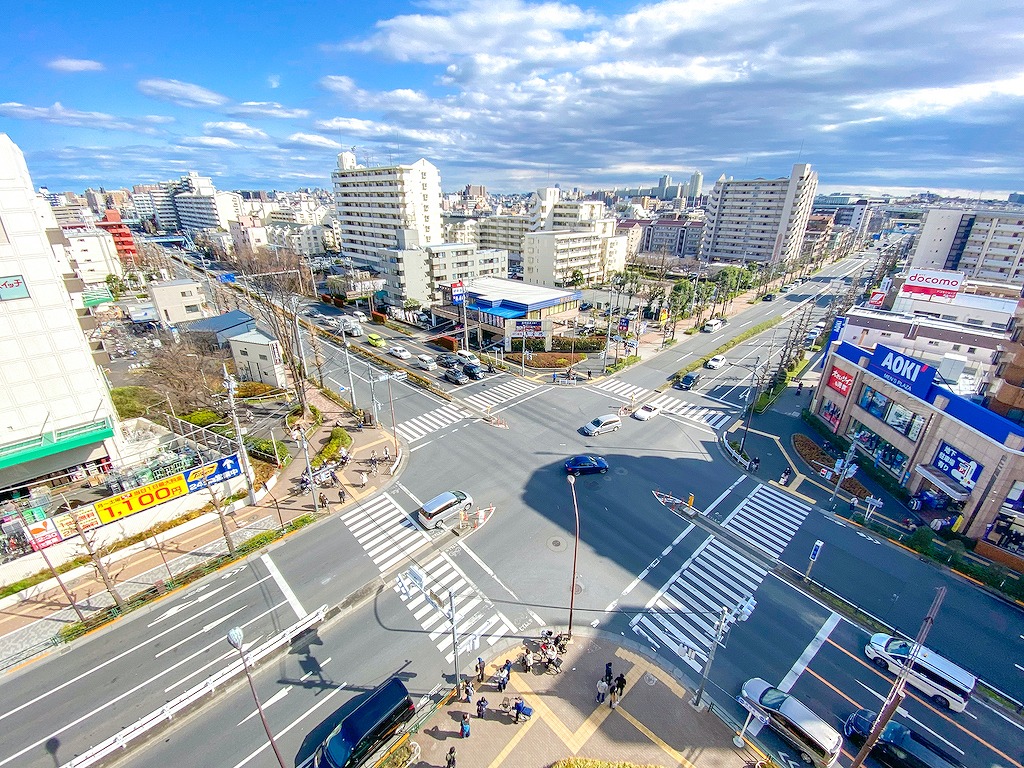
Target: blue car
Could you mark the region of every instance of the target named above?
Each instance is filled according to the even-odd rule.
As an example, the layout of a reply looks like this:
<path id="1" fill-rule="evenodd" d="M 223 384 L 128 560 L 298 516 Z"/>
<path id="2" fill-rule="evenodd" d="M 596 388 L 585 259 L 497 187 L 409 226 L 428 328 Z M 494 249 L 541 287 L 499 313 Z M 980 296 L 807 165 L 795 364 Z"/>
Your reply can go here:
<path id="1" fill-rule="evenodd" d="M 577 455 L 567 460 L 564 465 L 566 472 L 577 477 L 583 474 L 594 474 L 598 473 L 603 474 L 607 472 L 609 467 L 607 462 L 603 457 L 588 455 Z"/>

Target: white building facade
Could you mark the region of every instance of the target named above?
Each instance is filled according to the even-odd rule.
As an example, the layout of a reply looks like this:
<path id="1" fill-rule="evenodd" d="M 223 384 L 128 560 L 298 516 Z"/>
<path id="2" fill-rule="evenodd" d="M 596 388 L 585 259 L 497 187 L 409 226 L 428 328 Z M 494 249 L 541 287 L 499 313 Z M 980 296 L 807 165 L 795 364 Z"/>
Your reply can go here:
<path id="1" fill-rule="evenodd" d="M 109 275 L 120 277 L 124 271 L 113 238 L 109 233 L 99 229 L 86 229 L 74 228 L 64 230 L 68 258 L 77 276 L 88 285 L 104 284 Z"/>

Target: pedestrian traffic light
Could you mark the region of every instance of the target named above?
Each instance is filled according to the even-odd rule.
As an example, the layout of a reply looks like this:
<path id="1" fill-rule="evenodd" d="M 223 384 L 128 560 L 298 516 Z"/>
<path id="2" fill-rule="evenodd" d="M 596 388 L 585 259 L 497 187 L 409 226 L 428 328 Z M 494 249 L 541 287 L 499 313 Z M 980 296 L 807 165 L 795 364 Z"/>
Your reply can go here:
<path id="1" fill-rule="evenodd" d="M 756 605 L 756 601 L 752 596 L 748 597 L 733 609 L 735 620 L 742 621 L 746 621 L 751 615 Z"/>

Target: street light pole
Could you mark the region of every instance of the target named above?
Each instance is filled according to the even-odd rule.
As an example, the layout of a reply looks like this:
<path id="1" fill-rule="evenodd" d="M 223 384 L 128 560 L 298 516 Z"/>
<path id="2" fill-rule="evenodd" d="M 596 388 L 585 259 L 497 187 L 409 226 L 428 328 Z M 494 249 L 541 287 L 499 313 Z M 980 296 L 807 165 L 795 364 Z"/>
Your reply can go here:
<path id="1" fill-rule="evenodd" d="M 843 463 L 837 474 L 837 479 L 830 498 L 830 504 L 834 507 L 840 485 L 847 475 L 848 468 L 855 452 L 856 446 L 855 439 L 851 439 L 850 446 L 844 458 Z"/>
<path id="2" fill-rule="evenodd" d="M 703 670 L 700 684 L 697 693 L 691 705 L 699 710 L 708 678 L 710 669 L 714 658 L 716 649 L 723 639 L 728 617 L 728 607 L 722 606 L 721 613 L 716 628 L 716 634 Z"/>
<path id="3" fill-rule="evenodd" d="M 756 376 L 759 363 L 759 356 L 756 356 L 754 365 L 750 368 L 751 374 L 751 384 L 749 392 L 749 399 L 747 417 L 745 422 L 743 435 L 741 439 L 740 450 L 741 457 L 743 453 L 748 432 L 757 395 Z"/>
<path id="4" fill-rule="evenodd" d="M 575 485 L 576 477 L 570 474 L 567 477 L 571 490 L 575 520 L 575 533 L 572 576 L 568 628 L 567 633 L 570 640 L 572 639 L 573 619 L 574 609 L 575 587 L 577 571 L 578 551 L 580 535 L 579 513 Z"/>
<path id="5" fill-rule="evenodd" d="M 249 685 L 261 720 L 270 744 L 281 768 L 286 768 L 284 760 L 278 748 L 267 721 L 250 673 L 248 663 L 243 650 L 243 630 L 239 627 L 234 627 L 228 632 L 227 640 L 231 646 L 238 650 Z"/>

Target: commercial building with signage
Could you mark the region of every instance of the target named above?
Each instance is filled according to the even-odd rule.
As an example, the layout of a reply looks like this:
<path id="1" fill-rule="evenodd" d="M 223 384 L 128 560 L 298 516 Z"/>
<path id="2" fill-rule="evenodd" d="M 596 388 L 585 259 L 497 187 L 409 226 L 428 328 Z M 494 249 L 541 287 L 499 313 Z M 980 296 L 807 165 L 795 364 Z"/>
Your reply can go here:
<path id="1" fill-rule="evenodd" d="M 879 343 L 872 352 L 845 342 L 831 349 L 826 359 L 821 382 L 811 404 L 812 411 L 832 432 L 856 443 L 859 463 L 871 462 L 923 500 L 925 517 L 963 516 L 959 530 L 1011 554 L 1024 545 L 1024 428 L 953 392 L 942 384 L 933 365 Z"/>

